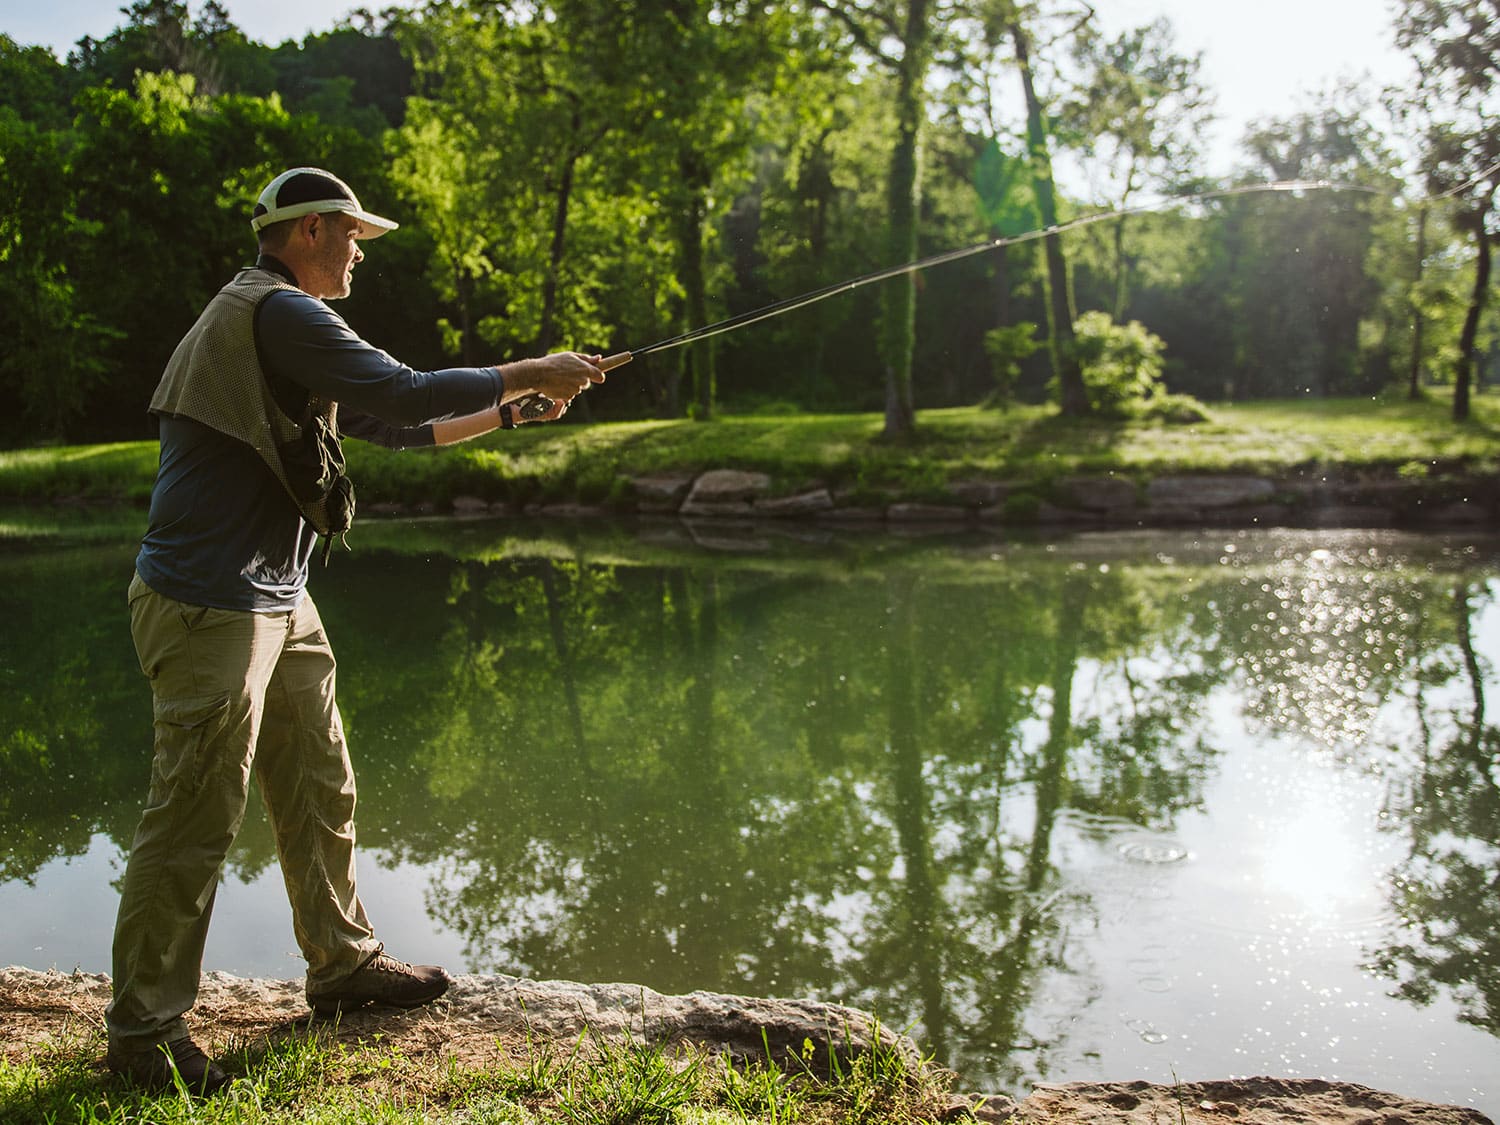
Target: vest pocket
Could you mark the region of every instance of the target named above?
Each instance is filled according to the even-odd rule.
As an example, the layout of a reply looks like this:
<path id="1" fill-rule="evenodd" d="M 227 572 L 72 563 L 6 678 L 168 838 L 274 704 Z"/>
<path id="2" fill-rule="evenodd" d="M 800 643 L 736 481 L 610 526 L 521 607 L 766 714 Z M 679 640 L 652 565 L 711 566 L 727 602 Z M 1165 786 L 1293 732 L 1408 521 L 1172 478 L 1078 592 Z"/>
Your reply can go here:
<path id="1" fill-rule="evenodd" d="M 213 764 L 206 750 L 224 728 L 231 704 L 231 694 L 223 693 L 218 695 L 156 700 L 154 704 L 155 752 L 153 767 L 153 788 L 160 787 L 163 791 L 198 792 Z"/>

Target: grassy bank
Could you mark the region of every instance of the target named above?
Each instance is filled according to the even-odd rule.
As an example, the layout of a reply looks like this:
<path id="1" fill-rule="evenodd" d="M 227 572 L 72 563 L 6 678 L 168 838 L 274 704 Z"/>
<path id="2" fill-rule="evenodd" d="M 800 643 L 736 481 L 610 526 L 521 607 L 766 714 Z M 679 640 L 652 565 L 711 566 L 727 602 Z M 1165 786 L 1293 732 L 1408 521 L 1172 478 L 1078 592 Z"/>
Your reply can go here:
<path id="1" fill-rule="evenodd" d="M 1192 424 L 1060 418 L 1051 407 L 1021 406 L 1002 411 L 971 408 L 924 411 L 916 438 L 904 444 L 882 441 L 879 415 L 732 416 L 709 423 L 662 421 L 528 427 L 444 449 L 391 453 L 356 442 L 346 444 L 362 503 L 432 501 L 441 505 L 460 495 L 515 502 L 575 500 L 595 504 L 625 503 L 628 477 L 721 467 L 770 473 L 775 493 L 791 493 L 816 483 L 872 496 L 935 498 L 953 481 L 976 478 L 1044 482 L 1071 474 L 1116 472 L 1135 477 L 1175 473 L 1239 471 L 1275 474 L 1302 468 L 1344 467 L 1414 475 L 1500 470 L 1500 399 L 1478 398 L 1470 422 L 1457 426 L 1443 397 L 1412 402 L 1402 398 L 1280 401 L 1214 406 L 1207 421 Z M 72 499 L 141 502 L 149 493 L 157 455 L 154 441 L 0 452 L 0 499 L 34 501 Z"/>
<path id="2" fill-rule="evenodd" d="M 897 1052 L 876 1050 L 827 1074 L 789 1073 L 766 1064 L 737 1068 L 710 1056 L 631 1043 L 611 1044 L 585 1039 L 565 1047 L 527 1042 L 478 1064 L 404 1040 L 350 1039 L 305 1025 L 229 1043 L 218 1057 L 236 1080 L 228 1090 L 208 1099 L 190 1099 L 181 1092 L 146 1094 L 102 1071 L 103 1036 L 85 1025 L 75 1025 L 34 1044 L 23 1062 L 0 1060 L 0 1122 L 64 1122 L 93 1125 L 221 1123 L 225 1125 L 273 1125 L 294 1122 L 322 1125 L 460 1123 L 487 1125 L 564 1122 L 612 1125 L 771 1123 L 885 1123 L 938 1121 L 949 1101 L 939 1072 L 913 1071 Z"/>

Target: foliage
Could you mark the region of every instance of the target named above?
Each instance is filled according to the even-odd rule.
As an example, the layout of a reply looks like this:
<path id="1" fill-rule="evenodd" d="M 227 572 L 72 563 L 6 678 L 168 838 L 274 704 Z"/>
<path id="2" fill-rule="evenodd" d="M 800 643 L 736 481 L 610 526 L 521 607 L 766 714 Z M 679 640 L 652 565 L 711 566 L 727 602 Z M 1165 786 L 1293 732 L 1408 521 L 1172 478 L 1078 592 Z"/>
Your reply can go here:
<path id="1" fill-rule="evenodd" d="M 1017 324 L 994 328 L 985 334 L 984 343 L 985 353 L 989 357 L 995 385 L 995 401 L 1001 405 L 1008 405 L 1013 401 L 1015 388 L 1022 371 L 1021 364 L 1043 346 L 1036 337 L 1037 325 L 1029 320 Z"/>
<path id="2" fill-rule="evenodd" d="M 522 4 L 441 3 L 406 12 L 358 13 L 333 30 L 272 47 L 247 38 L 218 3 L 135 0 L 110 35 L 81 41 L 66 61 L 0 36 L 0 259 L 2 443 L 145 436 L 144 404 L 168 354 L 210 294 L 253 254 L 244 212 L 262 183 L 291 163 L 323 163 L 356 185 L 365 203 L 404 222 L 376 246 L 343 313 L 358 332 L 421 369 L 552 349 L 625 350 L 916 256 L 1021 234 L 1095 206 L 1128 207 L 1146 190 L 1196 190 L 1193 156 L 1208 101 L 1198 59 L 1179 51 L 1164 23 L 1105 34 L 1066 5 L 936 7 L 908 27 L 904 6 L 695 0 L 683 7 L 553 0 Z M 1493 69 L 1474 0 L 1406 0 L 1395 31 L 1424 67 L 1407 116 L 1430 191 L 1452 194 L 1442 207 L 1388 206 L 1400 183 L 1365 90 L 1337 90 L 1246 138 L 1244 179 L 1309 176 L 1370 190 L 1237 197 L 1172 214 L 1135 215 L 925 271 L 908 282 L 887 281 L 626 370 L 584 400 L 596 417 L 712 415 L 721 396 L 858 412 L 886 405 L 885 381 L 897 371 L 895 412 L 978 403 L 995 391 L 986 334 L 1006 328 L 1100 307 L 1165 339 L 1165 385 L 1205 399 L 1376 392 L 1417 365 L 1439 382 L 1494 368 L 1499 336 L 1471 264 L 1490 208 Z M 1088 176 L 1076 199 L 1030 178 L 1028 151 L 1080 151 Z M 1040 354 L 1005 367 L 1017 401 L 1041 401 L 1047 378 Z M 900 152 L 900 189 L 869 172 Z M 1433 215 L 1416 252 L 1416 212 Z M 1047 245 L 1054 281 L 1046 282 L 1037 250 Z M 1030 27 L 1037 41 L 1015 81 Z"/>
<path id="3" fill-rule="evenodd" d="M 945 1079 L 935 1070 L 915 1074 L 879 1055 L 832 1074 L 785 1073 L 768 1062 L 711 1065 L 703 1056 L 655 1045 L 590 1041 L 590 1049 L 563 1054 L 551 1043 L 534 1041 L 484 1067 L 459 1066 L 432 1053 L 410 1051 L 378 1034 L 346 1045 L 324 1031 L 293 1026 L 267 1041 L 248 1039 L 232 1042 L 223 1060 L 237 1080 L 222 1094 L 195 1100 L 175 1091 L 155 1095 L 111 1081 L 96 1063 L 104 1049 L 103 1032 L 69 1031 L 21 1061 L 0 1058 L 0 1122 L 68 1120 L 83 1125 L 124 1125 L 140 1121 L 176 1125 L 211 1121 L 227 1125 L 356 1125 L 376 1121 L 393 1125 L 568 1122 L 643 1125 L 680 1121 L 718 1122 L 721 1107 L 729 1107 L 743 1125 L 780 1125 L 791 1108 L 808 1125 L 859 1120 L 936 1121 Z"/>
<path id="4" fill-rule="evenodd" d="M 1138 322 L 1118 326 L 1104 312 L 1092 311 L 1083 314 L 1074 325 L 1078 356 L 1091 402 L 1097 411 L 1106 416 L 1119 416 L 1133 403 L 1147 399 L 1156 393 L 1161 379 L 1163 342 Z"/>

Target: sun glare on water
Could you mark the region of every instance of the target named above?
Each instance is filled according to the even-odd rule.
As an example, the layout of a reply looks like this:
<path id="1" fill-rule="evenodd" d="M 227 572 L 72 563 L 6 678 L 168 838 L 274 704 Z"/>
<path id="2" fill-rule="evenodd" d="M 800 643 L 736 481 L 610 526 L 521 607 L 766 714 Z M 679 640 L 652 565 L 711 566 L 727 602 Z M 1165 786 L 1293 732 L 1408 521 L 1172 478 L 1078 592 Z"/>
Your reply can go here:
<path id="1" fill-rule="evenodd" d="M 1368 851 L 1361 826 L 1337 803 L 1332 792 L 1290 795 L 1284 818 L 1268 823 L 1258 870 L 1260 886 L 1270 904 L 1315 921 L 1330 921 L 1371 894 L 1370 872 L 1366 869 Z"/>

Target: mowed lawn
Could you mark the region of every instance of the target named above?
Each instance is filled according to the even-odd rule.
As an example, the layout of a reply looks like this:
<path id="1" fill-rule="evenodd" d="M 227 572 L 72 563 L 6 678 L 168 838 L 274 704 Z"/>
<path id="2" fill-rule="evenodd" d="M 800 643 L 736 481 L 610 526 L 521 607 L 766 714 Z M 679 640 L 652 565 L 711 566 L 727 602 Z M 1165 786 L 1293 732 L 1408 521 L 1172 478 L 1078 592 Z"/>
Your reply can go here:
<path id="1" fill-rule="evenodd" d="M 443 449 L 393 453 L 352 440 L 345 445 L 362 501 L 446 501 L 465 493 L 492 499 L 572 499 L 597 503 L 622 498 L 627 477 L 732 467 L 769 473 L 776 493 L 791 493 L 814 483 L 921 498 L 939 496 L 952 481 L 977 478 L 1044 482 L 1067 474 L 1120 472 L 1131 476 L 1232 471 L 1275 473 L 1301 467 L 1376 469 L 1413 476 L 1500 471 L 1500 396 L 1476 396 L 1470 421 L 1454 424 L 1447 396 L 1431 395 L 1414 403 L 1402 397 L 1281 400 L 1207 407 L 1208 420 L 1184 425 L 1145 420 L 1063 419 L 1051 406 L 1019 406 L 1004 410 L 970 407 L 922 411 L 914 439 L 897 443 L 882 439 L 882 417 L 874 414 L 810 414 L 722 417 L 710 423 L 681 420 L 531 426 Z M 149 493 L 158 454 L 152 441 L 0 451 L 0 500 L 37 501 L 79 498 L 141 502 Z"/>

